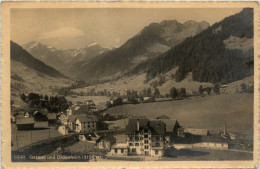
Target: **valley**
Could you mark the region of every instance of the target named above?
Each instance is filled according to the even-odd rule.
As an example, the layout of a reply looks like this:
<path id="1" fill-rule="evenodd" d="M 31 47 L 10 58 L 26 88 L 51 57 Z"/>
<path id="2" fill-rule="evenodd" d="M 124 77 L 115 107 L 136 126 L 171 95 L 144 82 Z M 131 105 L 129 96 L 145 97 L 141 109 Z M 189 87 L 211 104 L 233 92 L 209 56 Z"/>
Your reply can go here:
<path id="1" fill-rule="evenodd" d="M 80 45 L 84 47 L 61 49 L 48 45 L 48 40 L 30 41 L 24 44 L 19 44 L 14 41 L 10 41 L 11 59 L 11 110 L 10 114 L 11 126 L 12 151 L 18 153 L 31 152 L 36 146 L 43 150 L 42 155 L 71 155 L 84 153 L 87 157 L 86 161 L 98 158 L 102 160 L 151 160 L 171 161 L 178 160 L 252 160 L 254 128 L 254 97 L 255 93 L 254 65 L 254 37 L 253 10 L 246 8 L 215 23 L 209 23 L 204 20 L 187 20 L 180 22 L 174 19 L 157 22 L 149 22 L 116 48 L 104 47 L 95 41 Z M 64 30 L 74 30 L 76 38 L 81 39 L 85 28 L 80 30 L 69 28 Z M 91 42 L 88 38 L 85 42 Z M 99 33 L 104 36 L 103 32 Z"/>

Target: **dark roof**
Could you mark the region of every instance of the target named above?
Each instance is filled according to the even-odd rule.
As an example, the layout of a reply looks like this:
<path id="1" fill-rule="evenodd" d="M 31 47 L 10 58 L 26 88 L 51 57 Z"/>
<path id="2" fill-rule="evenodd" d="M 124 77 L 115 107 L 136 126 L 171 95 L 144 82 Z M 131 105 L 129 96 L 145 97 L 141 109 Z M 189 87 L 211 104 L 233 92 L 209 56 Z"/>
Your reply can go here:
<path id="1" fill-rule="evenodd" d="M 78 116 L 77 119 L 82 123 L 83 122 L 84 123 L 85 122 L 89 122 L 98 121 L 96 116 L 92 115 L 87 115 L 85 116 Z"/>
<path id="2" fill-rule="evenodd" d="M 152 130 L 153 131 L 157 134 L 163 135 L 164 133 L 165 135 L 166 129 L 165 124 L 161 121 L 150 121 L 150 126 Z"/>
<path id="3" fill-rule="evenodd" d="M 81 114 L 77 115 L 71 115 L 68 117 L 69 121 L 75 121 L 77 117 L 81 117 L 79 116 L 85 117 L 85 114 Z"/>
<path id="4" fill-rule="evenodd" d="M 16 123 L 17 125 L 28 124 L 34 124 L 35 123 L 34 118 L 28 118 L 30 117 L 26 118 L 20 118 L 16 119 Z"/>
<path id="5" fill-rule="evenodd" d="M 146 129 L 151 129 L 152 131 L 153 132 L 157 134 L 165 134 L 165 130 L 166 130 L 165 124 L 161 121 L 149 121 L 148 119 L 129 119 L 129 123 L 127 125 L 125 129 L 125 133 L 128 134 L 132 134 L 137 131 L 137 121 L 139 120 L 139 130 Z"/>
<path id="6" fill-rule="evenodd" d="M 166 128 L 166 132 L 170 132 L 169 133 L 174 131 L 174 128 L 177 122 L 177 120 L 175 119 L 155 119 L 152 121 L 161 121 L 165 124 Z"/>
<path id="7" fill-rule="evenodd" d="M 86 115 L 87 118 L 92 119 L 92 121 L 98 121 L 98 118 L 96 116 L 92 115 Z"/>
<path id="8" fill-rule="evenodd" d="M 128 134 L 133 134 L 133 132 L 137 131 L 137 119 L 129 119 L 129 121 L 125 129 L 125 133 Z M 139 129 L 141 129 L 145 127 L 147 127 L 148 121 L 148 119 L 139 119 Z"/>
<path id="9" fill-rule="evenodd" d="M 155 119 L 171 119 L 169 117 L 165 115 L 160 115 L 162 116 L 159 116 Z"/>
<path id="10" fill-rule="evenodd" d="M 222 143 L 225 142 L 223 143 L 228 142 L 228 140 L 220 136 L 216 135 L 211 135 L 213 136 L 202 136 L 201 139 L 202 142 L 220 142 Z"/>
<path id="11" fill-rule="evenodd" d="M 55 120 L 57 118 L 57 114 L 53 113 L 49 113 L 47 114 L 48 120 Z"/>
<path id="12" fill-rule="evenodd" d="M 116 141 L 115 137 L 112 135 L 106 135 L 108 136 L 103 136 L 96 140 L 96 143 L 98 143 L 103 140 L 108 141 L 112 144 L 111 145 L 115 143 Z"/>

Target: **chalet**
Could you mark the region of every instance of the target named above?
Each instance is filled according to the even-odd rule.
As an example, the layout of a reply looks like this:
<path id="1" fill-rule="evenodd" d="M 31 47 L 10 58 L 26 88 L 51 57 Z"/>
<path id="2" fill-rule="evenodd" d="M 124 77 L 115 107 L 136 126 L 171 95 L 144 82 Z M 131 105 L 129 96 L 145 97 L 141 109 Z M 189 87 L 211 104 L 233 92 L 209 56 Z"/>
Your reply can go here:
<path id="1" fill-rule="evenodd" d="M 70 115 L 68 118 L 68 125 L 71 130 L 75 131 L 76 129 L 76 123 L 75 122 L 77 117 L 81 116 L 85 117 L 85 114 L 81 114 L 79 115 Z"/>
<path id="2" fill-rule="evenodd" d="M 178 129 L 178 128 L 182 128 L 181 127 L 179 123 L 176 119 L 168 119 L 163 116 L 159 117 L 161 118 L 157 117 L 159 118 L 152 120 L 155 121 L 162 121 L 165 125 L 166 128 L 165 133 L 165 139 L 166 143 L 170 143 L 173 139 L 173 136 L 176 135 L 177 135 Z"/>
<path id="3" fill-rule="evenodd" d="M 85 116 L 78 116 L 75 120 L 75 128 L 76 126 L 75 130 L 77 133 L 84 132 L 92 132 L 96 131 L 97 127 L 97 124 L 98 120 L 96 116 L 92 115 L 87 115 Z"/>
<path id="4" fill-rule="evenodd" d="M 48 124 L 49 126 L 54 125 L 58 124 L 57 123 L 57 115 L 54 113 L 49 113 L 47 114 L 48 120 Z"/>
<path id="5" fill-rule="evenodd" d="M 128 154 L 128 149 L 129 151 L 128 144 L 126 143 L 114 143 L 116 144 L 112 145 L 110 153 L 110 155 L 123 156 L 127 156 Z"/>
<path id="6" fill-rule="evenodd" d="M 86 105 L 80 105 L 80 106 L 78 105 L 74 105 L 70 107 L 66 110 L 68 116 L 74 115 L 85 114 L 89 112 L 90 112 L 89 109 L 90 108 Z"/>
<path id="7" fill-rule="evenodd" d="M 35 111 L 33 114 L 34 120 L 37 121 L 47 121 L 48 120 L 47 115 L 48 110 L 46 109 L 47 110 L 43 109 L 39 111 Z"/>
<path id="8" fill-rule="evenodd" d="M 115 137 L 112 136 L 114 135 L 106 135 L 108 136 L 100 137 L 100 138 L 96 140 L 96 144 L 98 149 L 107 150 L 111 150 L 112 145 L 116 143 L 116 141 Z"/>
<path id="9" fill-rule="evenodd" d="M 92 107 L 96 107 L 95 102 L 94 104 L 93 100 L 87 100 L 86 103 L 87 106 Z"/>
<path id="10" fill-rule="evenodd" d="M 58 118 L 59 119 L 61 124 L 63 125 L 67 125 L 68 123 L 68 116 L 66 114 L 62 113 L 61 112 Z M 59 114 L 59 113 L 58 112 L 58 114 Z"/>
<path id="11" fill-rule="evenodd" d="M 26 117 L 28 118 L 17 118 L 15 122 L 16 122 L 17 129 L 20 130 L 29 130 L 34 128 L 34 124 L 35 124 L 34 118 L 30 117 Z"/>
<path id="12" fill-rule="evenodd" d="M 162 156 L 164 152 L 165 134 L 165 129 L 166 131 L 165 124 L 161 121 L 149 121 L 148 119 L 142 118 L 144 119 L 129 119 L 129 122 L 125 129 L 125 133 L 127 136 L 128 153 L 128 155 L 136 155 L 153 156 L 160 157 Z"/>

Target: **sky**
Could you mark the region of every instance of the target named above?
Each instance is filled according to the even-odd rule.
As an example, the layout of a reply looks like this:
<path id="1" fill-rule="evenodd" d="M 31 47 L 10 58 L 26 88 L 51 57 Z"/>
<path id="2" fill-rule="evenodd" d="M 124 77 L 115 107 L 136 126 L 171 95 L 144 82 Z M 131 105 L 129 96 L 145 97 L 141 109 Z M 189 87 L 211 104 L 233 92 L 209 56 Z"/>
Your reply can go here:
<path id="1" fill-rule="evenodd" d="M 107 8 L 89 9 L 85 8 L 75 9 L 68 9 L 63 8 L 59 9 L 47 9 L 42 8 L 36 9 L 17 9 L 11 9 L 11 40 L 21 45 L 25 44 L 31 41 L 35 41 L 55 47 L 59 49 L 79 48 L 84 47 L 94 42 L 98 43 L 103 47 L 113 48 L 121 45 L 140 31 L 146 26 L 154 22 L 158 23 L 164 20 L 176 20 L 181 23 L 190 20 L 199 21 L 197 22 L 206 21 L 211 25 L 222 20 L 226 17 L 237 13 L 241 11 L 241 8 L 226 8 L 218 9 L 214 8 L 210 9 L 194 8 L 189 8 L 182 9 L 178 8 L 156 9 L 133 8 L 123 9 Z"/>

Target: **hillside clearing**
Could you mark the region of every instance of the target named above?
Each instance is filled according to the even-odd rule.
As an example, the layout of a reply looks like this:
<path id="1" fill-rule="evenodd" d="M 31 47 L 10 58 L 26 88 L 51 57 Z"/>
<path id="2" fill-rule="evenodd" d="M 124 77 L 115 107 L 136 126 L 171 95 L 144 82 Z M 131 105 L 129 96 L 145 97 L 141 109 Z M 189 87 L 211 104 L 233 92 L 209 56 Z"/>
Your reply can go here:
<path id="1" fill-rule="evenodd" d="M 165 115 L 173 119 L 177 119 L 183 127 L 204 128 L 211 130 L 223 130 L 224 123 L 226 124 L 228 131 L 239 132 L 247 135 L 248 139 L 252 139 L 253 131 L 253 94 L 244 93 L 238 94 L 227 94 L 210 96 L 200 97 L 195 97 L 182 100 L 177 100 L 164 102 L 146 103 L 133 105 L 131 104 L 120 106 L 114 107 L 106 111 L 106 113 L 111 114 L 127 114 L 128 117 L 135 116 L 145 116 L 149 118 L 153 119 L 161 115 Z"/>

